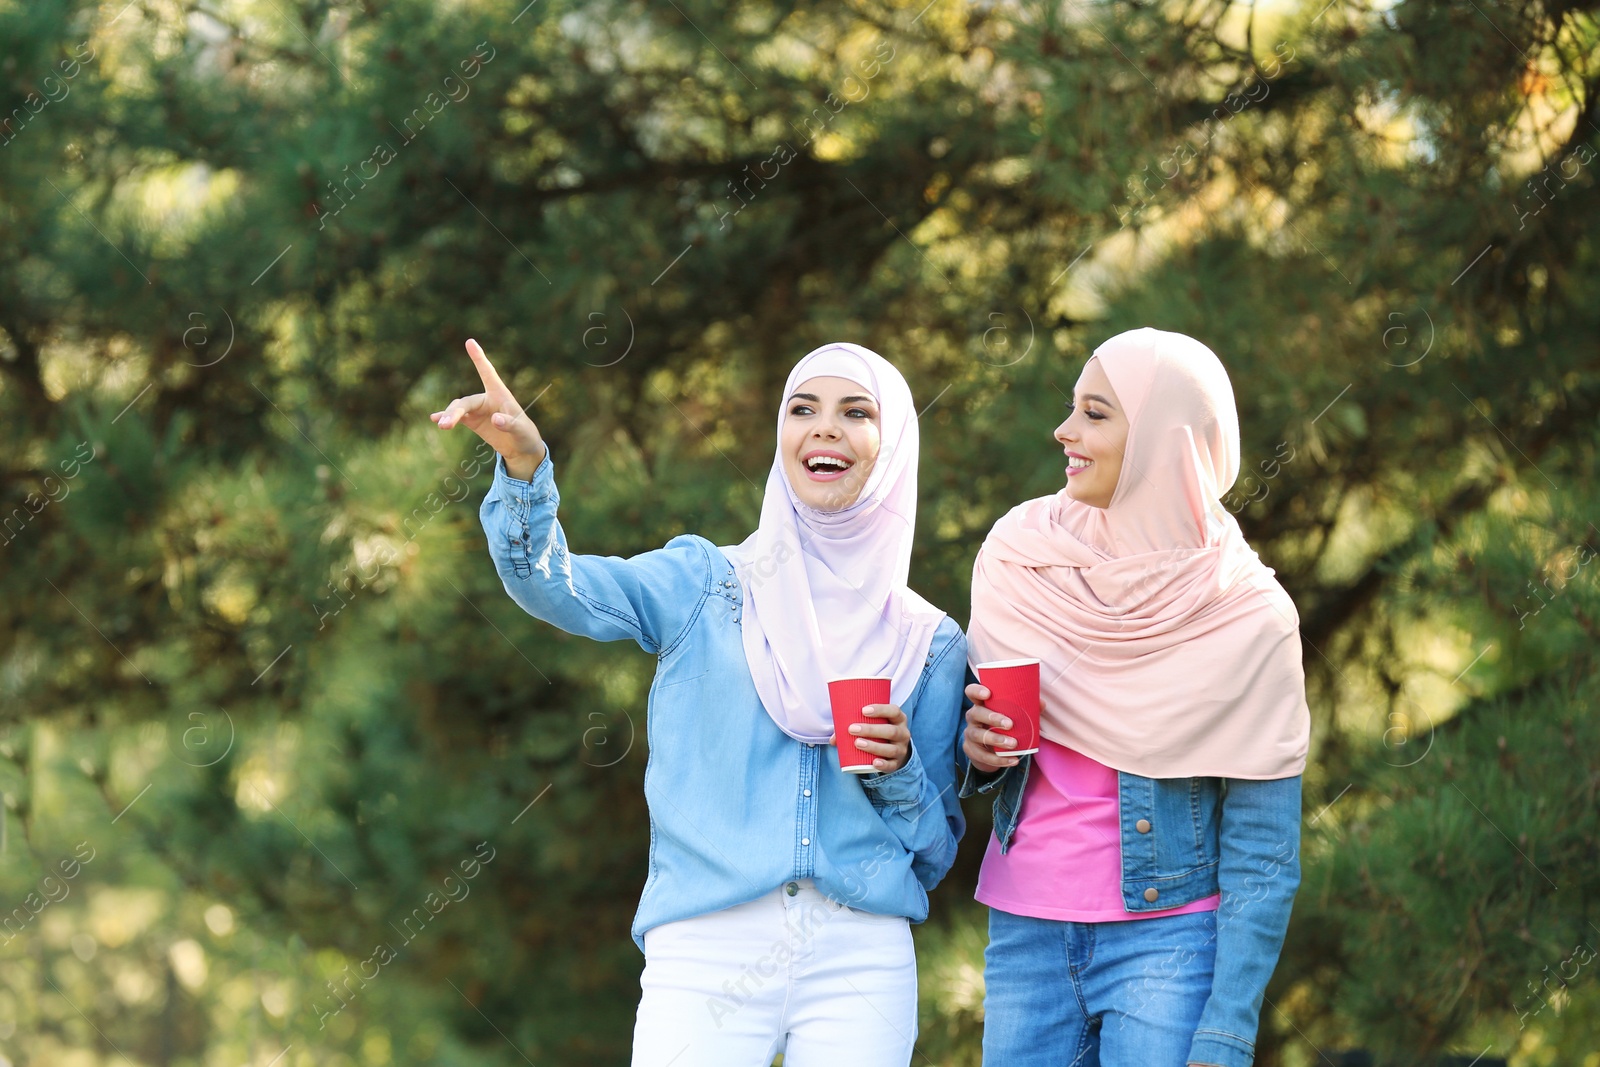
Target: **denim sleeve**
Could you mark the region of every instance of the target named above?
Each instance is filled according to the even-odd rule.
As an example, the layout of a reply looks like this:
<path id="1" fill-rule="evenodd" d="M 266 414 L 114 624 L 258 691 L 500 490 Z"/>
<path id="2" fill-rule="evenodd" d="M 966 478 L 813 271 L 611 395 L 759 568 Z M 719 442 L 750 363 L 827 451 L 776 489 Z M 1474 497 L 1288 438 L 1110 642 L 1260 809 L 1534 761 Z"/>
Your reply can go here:
<path id="1" fill-rule="evenodd" d="M 509 476 L 502 457 L 496 456 L 493 483 L 479 510 L 493 563 L 509 596 L 528 613 L 570 633 L 603 641 L 633 639 L 649 652 L 663 654 L 675 646 L 703 605 L 710 586 L 710 558 L 698 539 L 684 535 L 673 539 L 666 547 L 629 558 L 570 554 L 557 514 L 559 499 L 549 450 L 528 482 Z"/>
<path id="2" fill-rule="evenodd" d="M 1019 765 L 1009 766 L 997 772 L 985 772 L 977 770 L 966 758 L 963 751 L 960 762 L 964 768 L 962 784 L 959 793 L 961 799 L 977 794 L 991 793 L 1002 785 L 1007 775 Z"/>
<path id="3" fill-rule="evenodd" d="M 933 890 L 952 866 L 966 825 L 956 792 L 956 757 L 961 713 L 966 641 L 958 626 L 947 618 L 940 629 L 947 625 L 955 631 L 924 670 L 912 708 L 908 711 L 912 741 L 908 762 L 891 773 L 863 775 L 862 783 L 872 804 L 912 858 L 912 871 L 925 890 Z"/>
<path id="4" fill-rule="evenodd" d="M 1217 940 L 1212 990 L 1191 1045 L 1187 1063 L 1224 1067 L 1248 1067 L 1252 1062 L 1262 1003 L 1283 946 L 1294 896 L 1300 882 L 1301 776 L 1274 780 L 1228 779 L 1222 803 L 1219 872 L 1221 902 L 1217 917 Z"/>

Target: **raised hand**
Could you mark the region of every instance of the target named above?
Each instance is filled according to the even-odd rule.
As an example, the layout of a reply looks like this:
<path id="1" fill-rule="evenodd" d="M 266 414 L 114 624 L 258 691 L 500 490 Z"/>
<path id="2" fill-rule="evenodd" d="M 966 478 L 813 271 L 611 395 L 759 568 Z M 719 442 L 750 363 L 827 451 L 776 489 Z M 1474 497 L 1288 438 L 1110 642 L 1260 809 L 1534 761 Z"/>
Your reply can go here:
<path id="1" fill-rule="evenodd" d="M 508 473 L 517 478 L 529 480 L 546 454 L 546 448 L 535 424 L 505 385 L 477 342 L 469 338 L 465 347 L 477 370 L 484 388 L 484 392 L 456 398 L 445 409 L 431 414 L 430 419 L 443 431 L 460 424 L 465 425 L 504 457 Z"/>

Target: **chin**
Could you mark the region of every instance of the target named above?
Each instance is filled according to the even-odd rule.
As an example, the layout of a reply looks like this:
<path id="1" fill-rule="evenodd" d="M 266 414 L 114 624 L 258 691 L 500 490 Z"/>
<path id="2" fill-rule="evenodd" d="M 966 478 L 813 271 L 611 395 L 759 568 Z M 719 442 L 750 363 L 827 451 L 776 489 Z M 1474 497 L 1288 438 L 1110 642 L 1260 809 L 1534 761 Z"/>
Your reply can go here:
<path id="1" fill-rule="evenodd" d="M 851 494 L 848 500 L 843 499 L 843 495 L 838 487 L 839 483 L 814 483 L 807 479 L 803 469 L 797 474 L 790 471 L 789 484 L 799 502 L 803 505 L 816 511 L 831 512 L 843 510 L 855 503 L 859 496 L 859 490 Z"/>
<path id="2" fill-rule="evenodd" d="M 1075 500 L 1086 505 L 1104 509 L 1109 503 L 1101 500 L 1098 494 L 1091 492 L 1086 492 L 1081 488 L 1069 481 L 1067 487 L 1069 495 Z"/>
<path id="3" fill-rule="evenodd" d="M 830 492 L 818 494 L 816 500 L 809 502 L 810 506 L 816 510 L 831 513 L 842 511 L 856 503 L 859 498 L 859 491 L 846 498 L 842 493 Z"/>
<path id="4" fill-rule="evenodd" d="M 843 500 L 836 496 L 827 495 L 808 503 L 813 509 L 827 513 L 833 513 L 845 510 L 856 502 L 857 496 L 847 500 Z"/>

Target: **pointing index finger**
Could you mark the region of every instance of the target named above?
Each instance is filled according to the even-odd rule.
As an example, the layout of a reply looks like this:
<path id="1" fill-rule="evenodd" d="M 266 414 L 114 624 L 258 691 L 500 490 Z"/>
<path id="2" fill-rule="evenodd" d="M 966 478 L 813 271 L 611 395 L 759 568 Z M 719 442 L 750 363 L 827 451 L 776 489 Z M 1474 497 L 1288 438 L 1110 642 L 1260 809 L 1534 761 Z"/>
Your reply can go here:
<path id="1" fill-rule="evenodd" d="M 466 342 L 466 349 L 480 375 L 481 380 L 486 390 L 495 389 L 505 390 L 504 384 L 478 342 L 469 338 Z"/>

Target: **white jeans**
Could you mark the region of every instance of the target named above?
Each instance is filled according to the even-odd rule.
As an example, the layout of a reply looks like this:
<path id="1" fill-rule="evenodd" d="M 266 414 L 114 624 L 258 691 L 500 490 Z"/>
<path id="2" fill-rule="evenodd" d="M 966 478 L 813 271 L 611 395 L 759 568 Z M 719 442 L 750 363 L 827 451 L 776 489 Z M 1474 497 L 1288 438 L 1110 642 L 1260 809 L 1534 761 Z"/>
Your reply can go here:
<path id="1" fill-rule="evenodd" d="M 917 1032 L 916 964 L 908 919 L 875 915 L 827 899 L 808 879 L 787 883 L 757 900 L 710 914 L 656 926 L 644 934 L 646 961 L 633 1041 L 632 1067 L 769 1067 L 777 1053 L 784 1052 L 784 1067 L 905 1067 L 910 1061 Z"/>

